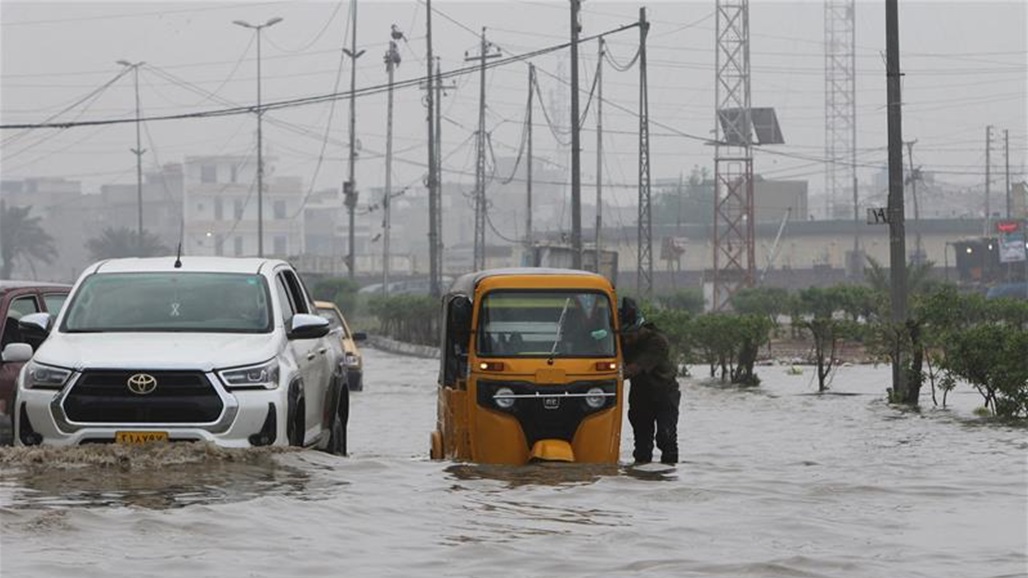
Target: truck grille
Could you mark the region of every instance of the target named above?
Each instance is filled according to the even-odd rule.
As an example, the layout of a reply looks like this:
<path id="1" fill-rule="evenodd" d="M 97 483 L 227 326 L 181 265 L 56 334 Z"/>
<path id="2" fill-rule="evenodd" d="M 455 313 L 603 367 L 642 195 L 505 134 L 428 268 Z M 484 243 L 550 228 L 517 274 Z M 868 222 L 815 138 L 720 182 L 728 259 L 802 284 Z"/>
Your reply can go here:
<path id="1" fill-rule="evenodd" d="M 74 385 L 64 401 L 64 409 L 69 421 L 83 423 L 149 424 L 154 423 L 212 423 L 222 414 L 223 402 L 204 374 L 200 372 L 99 370 L 85 372 Z M 129 378 L 139 374 L 151 375 L 156 381 L 156 387 L 149 394 L 141 395 L 130 390 L 128 384 Z"/>

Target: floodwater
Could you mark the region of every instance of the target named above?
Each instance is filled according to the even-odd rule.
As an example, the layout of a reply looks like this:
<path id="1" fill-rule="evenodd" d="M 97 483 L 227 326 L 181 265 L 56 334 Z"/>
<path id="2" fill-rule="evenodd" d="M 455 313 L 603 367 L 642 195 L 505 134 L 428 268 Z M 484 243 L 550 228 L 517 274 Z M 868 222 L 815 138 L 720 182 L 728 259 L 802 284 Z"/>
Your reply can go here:
<path id="1" fill-rule="evenodd" d="M 488 467 L 427 460 L 428 436 L 435 420 L 434 361 L 366 351 L 366 391 L 353 393 L 349 458 L 308 451 L 229 451 L 177 444 L 163 448 L 0 449 L 0 577 L 445 576 L 539 576 L 974 577 L 1028 576 L 1027 428 L 975 417 L 980 397 L 966 386 L 950 395 L 950 409 L 936 409 L 925 391 L 922 412 L 897 409 L 883 402 L 889 368 L 845 367 L 836 374 L 830 395 L 817 395 L 810 368 L 795 376 L 778 366 L 760 367 L 761 387 L 745 390 L 714 385 L 697 378 L 684 378 L 680 432 L 683 462 L 672 472 L 646 472 L 626 467 L 533 466 L 520 468 Z M 621 460 L 629 462 L 633 437 L 626 419 Z"/>

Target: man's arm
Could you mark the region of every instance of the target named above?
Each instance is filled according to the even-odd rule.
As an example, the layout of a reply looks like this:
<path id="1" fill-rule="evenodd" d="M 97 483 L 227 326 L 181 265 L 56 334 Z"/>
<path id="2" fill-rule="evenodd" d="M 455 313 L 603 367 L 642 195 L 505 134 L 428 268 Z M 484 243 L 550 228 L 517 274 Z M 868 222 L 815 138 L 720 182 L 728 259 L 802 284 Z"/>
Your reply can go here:
<path id="1" fill-rule="evenodd" d="M 638 350 L 638 354 L 634 357 L 633 362 L 626 366 L 626 374 L 631 375 L 642 373 L 650 373 L 659 365 L 669 357 L 669 342 L 661 333 L 653 332 L 639 344 Z"/>

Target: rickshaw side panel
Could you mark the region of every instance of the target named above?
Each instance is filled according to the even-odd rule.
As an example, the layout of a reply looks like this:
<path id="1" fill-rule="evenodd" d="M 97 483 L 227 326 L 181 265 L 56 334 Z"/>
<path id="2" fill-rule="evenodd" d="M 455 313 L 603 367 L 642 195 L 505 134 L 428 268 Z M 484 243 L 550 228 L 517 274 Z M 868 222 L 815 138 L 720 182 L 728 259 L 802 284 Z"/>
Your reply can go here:
<path id="1" fill-rule="evenodd" d="M 622 425 L 622 404 L 618 403 L 613 408 L 586 417 L 580 425 L 573 439 L 572 444 L 576 461 L 586 463 L 616 463 L 620 456 L 620 435 L 614 436 L 608 435 L 610 431 L 620 432 Z M 619 383 L 618 390 L 618 400 L 623 399 L 623 385 Z"/>
<path id="2" fill-rule="evenodd" d="M 443 456 L 448 459 L 461 460 L 471 459 L 471 452 L 468 441 L 469 427 L 467 405 L 467 391 L 462 389 L 439 387 L 439 418 L 437 428 L 442 435 L 443 451 Z"/>
<path id="3" fill-rule="evenodd" d="M 471 459 L 477 463 L 498 464 L 525 464 L 528 460 L 528 451 L 526 439 L 519 423 L 511 417 L 495 411 L 479 407 L 474 413 L 475 417 L 471 425 L 470 435 Z"/>

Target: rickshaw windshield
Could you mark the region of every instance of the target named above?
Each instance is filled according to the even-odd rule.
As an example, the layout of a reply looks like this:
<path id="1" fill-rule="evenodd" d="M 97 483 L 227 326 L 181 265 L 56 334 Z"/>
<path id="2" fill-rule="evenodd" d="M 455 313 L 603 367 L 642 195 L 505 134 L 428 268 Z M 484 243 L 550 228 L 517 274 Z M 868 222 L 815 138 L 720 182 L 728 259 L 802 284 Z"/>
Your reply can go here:
<path id="1" fill-rule="evenodd" d="M 477 354 L 481 356 L 512 357 L 612 357 L 616 354 L 610 301 L 604 293 L 589 291 L 567 291 L 499 290 L 486 294 L 480 305 L 477 339 Z"/>

